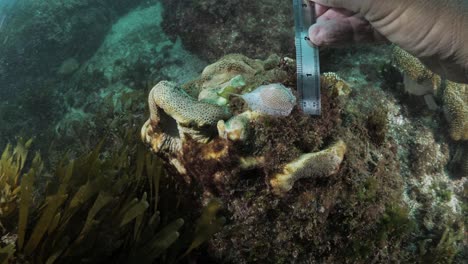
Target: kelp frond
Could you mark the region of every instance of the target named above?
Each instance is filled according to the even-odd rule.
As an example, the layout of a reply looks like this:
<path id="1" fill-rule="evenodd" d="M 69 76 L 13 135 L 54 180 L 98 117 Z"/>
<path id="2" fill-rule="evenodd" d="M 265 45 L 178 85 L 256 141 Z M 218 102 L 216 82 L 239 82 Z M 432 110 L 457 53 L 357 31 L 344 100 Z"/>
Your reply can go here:
<path id="1" fill-rule="evenodd" d="M 74 160 L 65 160 L 58 165 L 53 180 L 47 184 L 44 197 L 37 202 L 33 196 L 35 183 L 40 177 L 43 165 L 40 155 L 35 156 L 28 171 L 24 172 L 30 142 L 20 141 L 14 149 L 9 145 L 5 150 L 0 161 L 0 180 L 10 189 L 2 192 L 2 197 L 14 204 L 14 209 L 8 209 L 8 215 L 2 215 L 2 220 L 18 214 L 17 229 L 9 231 L 17 234 L 17 240 L 9 244 L 0 243 L 0 263 L 23 260 L 32 263 L 64 263 L 101 262 L 112 261 L 120 263 L 152 263 L 163 257 L 179 238 L 184 221 L 181 217 L 171 221 L 166 216 L 162 218 L 158 208 L 158 202 L 165 197 L 159 197 L 159 185 L 164 173 L 161 161 L 149 153 L 144 147 L 131 148 L 125 147 L 113 153 L 104 153 L 102 142 L 90 153 Z M 185 246 L 187 254 L 218 231 L 224 223 L 224 219 L 216 216 L 221 204 L 212 202 L 204 210 L 197 224 L 192 244 Z M 177 206 L 176 201 L 169 203 L 165 200 L 165 205 L 173 204 L 175 212 Z M 163 259 L 176 259 L 172 257 Z"/>
<path id="2" fill-rule="evenodd" d="M 17 144 L 13 149 L 12 144 L 8 144 L 2 154 L 0 160 L 0 225 L 9 229 L 7 226 L 14 223 L 8 223 L 9 220 L 14 219 L 18 209 L 18 199 L 21 194 L 23 202 L 21 204 L 26 205 L 26 203 L 30 203 L 30 199 L 32 199 L 32 185 L 35 175 L 41 173 L 43 167 L 40 156 L 37 154 L 34 159 L 31 168 L 26 173 L 24 167 L 28 157 L 28 152 L 33 140 L 26 141 L 20 138 Z M 24 183 L 20 185 L 20 180 L 22 176 L 25 178 Z M 27 213 L 27 209 L 23 209 L 23 213 Z M 22 188 L 26 191 L 20 193 Z M 5 230 L 2 230 L 2 235 Z"/>
<path id="3" fill-rule="evenodd" d="M 226 219 L 223 217 L 218 217 L 218 213 L 222 205 L 220 201 L 213 199 L 207 205 L 203 210 L 201 217 L 198 219 L 195 230 L 194 238 L 191 244 L 188 249 L 184 254 L 184 256 L 188 254 L 193 250 L 198 247 L 205 242 L 216 233 L 221 230 L 225 223 Z"/>

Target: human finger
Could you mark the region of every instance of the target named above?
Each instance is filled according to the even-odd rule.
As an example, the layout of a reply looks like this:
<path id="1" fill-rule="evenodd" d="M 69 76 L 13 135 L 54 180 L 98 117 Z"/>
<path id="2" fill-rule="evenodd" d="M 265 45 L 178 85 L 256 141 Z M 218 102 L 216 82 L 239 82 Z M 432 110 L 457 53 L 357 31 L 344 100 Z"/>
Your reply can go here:
<path id="1" fill-rule="evenodd" d="M 379 33 L 365 20 L 357 16 L 351 16 L 351 17 L 326 20 L 320 20 L 309 28 L 309 37 L 314 44 L 318 46 L 338 46 L 347 45 L 353 43 L 385 42 L 387 42 L 386 38 Z"/>
<path id="2" fill-rule="evenodd" d="M 366 4 L 371 0 L 311 0 L 317 4 L 328 7 L 341 8 L 343 8 L 357 13 L 358 12 L 360 11 L 364 4 Z"/>
<path id="3" fill-rule="evenodd" d="M 352 16 L 353 14 L 352 12 L 345 9 L 337 8 L 331 8 L 333 9 L 329 9 L 319 17 L 318 16 L 317 21 L 324 20 L 336 19 L 340 19 Z"/>
<path id="4" fill-rule="evenodd" d="M 309 29 L 309 37 L 312 43 L 318 46 L 337 46 L 342 45 L 346 43 L 350 43 L 353 38 L 353 30 L 350 24 L 343 20 L 323 20 L 325 21 L 320 21 L 313 25 Z"/>
<path id="5" fill-rule="evenodd" d="M 330 9 L 330 7 L 328 7 L 315 3 L 315 9 L 316 17 L 319 17 L 323 15 L 326 11 Z"/>

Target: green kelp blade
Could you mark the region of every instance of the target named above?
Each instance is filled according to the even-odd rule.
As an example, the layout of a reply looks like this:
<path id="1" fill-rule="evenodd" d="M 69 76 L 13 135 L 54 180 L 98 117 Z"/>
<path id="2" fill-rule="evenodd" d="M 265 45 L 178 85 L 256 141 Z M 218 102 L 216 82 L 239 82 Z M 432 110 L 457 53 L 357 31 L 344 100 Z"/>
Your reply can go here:
<path id="1" fill-rule="evenodd" d="M 58 247 L 48 258 L 45 264 L 53 264 L 61 255 L 69 245 L 70 240 L 69 237 L 63 237 L 59 244 L 58 242 Z"/>
<path id="2" fill-rule="evenodd" d="M 20 250 L 23 248 L 29 213 L 29 210 L 32 202 L 33 188 L 34 181 L 36 177 L 36 173 L 40 173 L 43 167 L 39 153 L 38 155 L 37 153 L 32 163 L 32 167 L 28 173 L 23 176 L 21 184 L 21 189 L 19 207 L 18 233 L 18 249 Z"/>
<path id="3" fill-rule="evenodd" d="M 112 195 L 101 191 L 95 201 L 88 213 L 87 218 L 84 225 L 82 230 L 75 243 L 80 243 L 87 235 L 96 222 L 95 219 L 97 213 L 114 199 Z"/>
<path id="4" fill-rule="evenodd" d="M 50 224 L 49 228 L 48 229 L 47 234 L 51 234 L 56 230 L 60 223 L 61 218 L 62 220 L 62 216 L 61 212 L 58 212 L 55 216 Z"/>
<path id="5" fill-rule="evenodd" d="M 158 227 L 161 221 L 161 216 L 159 211 L 156 211 L 151 217 L 149 220 L 147 225 L 150 232 L 151 233 L 155 232 L 155 231 Z"/>
<path id="6" fill-rule="evenodd" d="M 150 217 L 145 224 L 145 225 L 141 226 L 139 232 L 140 230 L 139 236 L 134 240 L 140 245 L 149 245 L 150 243 L 154 238 L 154 234 L 156 234 L 159 225 L 161 220 L 160 214 L 158 211 L 153 214 Z M 140 251 L 140 249 L 137 250 Z"/>
<path id="7" fill-rule="evenodd" d="M 12 181 L 17 178 L 19 174 L 17 164 L 14 160 L 14 156 L 12 152 L 12 148 L 11 144 L 7 144 L 1 157 L 0 162 L 0 182 L 1 186 L 5 186 L 6 182 L 12 184 Z"/>
<path id="8" fill-rule="evenodd" d="M 158 257 L 178 239 L 179 235 L 179 229 L 184 225 L 184 220 L 180 218 L 175 220 L 165 227 L 155 235 L 151 241 L 150 240 L 147 246 L 143 247 L 141 252 L 143 257 L 145 255 L 145 260 L 150 261 L 154 261 Z"/>
<path id="9" fill-rule="evenodd" d="M 110 185 L 110 183 L 105 176 L 98 176 L 97 178 L 81 186 L 75 194 L 70 203 L 69 208 L 72 209 L 78 207 L 83 204 L 85 203 L 94 196 L 101 190 L 105 189 L 106 186 Z"/>
<path id="10" fill-rule="evenodd" d="M 11 147 L 12 148 L 11 144 L 7 144 L 3 152 L 1 157 L 1 161 L 6 161 L 10 158 L 11 154 L 10 155 L 11 151 Z"/>
<path id="11" fill-rule="evenodd" d="M 146 199 L 147 197 L 146 191 L 143 195 L 142 199 L 137 203 L 132 206 L 127 210 L 123 216 L 121 221 L 119 227 L 121 227 L 132 221 L 132 220 L 136 218 L 140 215 L 144 213 L 149 206 L 149 204 Z"/>
<path id="12" fill-rule="evenodd" d="M 104 142 L 103 138 L 98 144 L 92 151 L 84 157 L 77 159 L 74 171 L 73 171 L 76 175 L 80 175 L 80 177 L 73 177 L 73 180 L 79 182 L 74 182 L 74 184 L 78 184 L 80 185 L 88 181 L 92 180 L 92 176 L 99 175 L 101 164 L 99 157 Z"/>
<path id="13" fill-rule="evenodd" d="M 143 171 L 145 163 L 145 154 L 147 151 L 145 147 L 141 145 L 138 145 L 136 159 L 136 168 L 135 177 L 138 183 L 141 178 Z"/>
<path id="14" fill-rule="evenodd" d="M 23 168 L 28 156 L 29 149 L 32 143 L 32 139 L 30 139 L 26 142 L 24 144 L 24 140 L 21 138 L 17 144 L 13 152 L 13 155 L 16 157 L 17 161 L 18 169 L 17 174 L 19 174 L 20 170 Z"/>
<path id="15" fill-rule="evenodd" d="M 59 166 L 56 171 L 57 178 L 58 178 L 61 184 L 60 186 L 68 185 L 69 182 L 72 177 L 75 165 L 75 161 L 73 160 L 71 160 L 67 165 Z"/>
<path id="16" fill-rule="evenodd" d="M 133 237 L 134 235 L 134 241 L 138 241 L 140 236 L 141 232 L 145 231 L 143 229 L 145 228 L 141 228 L 145 214 L 140 214 L 140 215 L 136 217 L 135 222 L 134 228 L 134 232 Z"/>
<path id="17" fill-rule="evenodd" d="M 36 224 L 32 234 L 30 238 L 25 247 L 24 251 L 26 255 L 31 255 L 39 244 L 50 225 L 50 224 L 54 218 L 57 211 L 60 206 L 64 203 L 68 196 L 67 194 L 62 195 L 58 194 L 47 198 L 47 204 L 39 220 Z"/>
<path id="18" fill-rule="evenodd" d="M 7 264 L 11 263 L 10 259 L 12 258 L 16 250 L 15 251 L 15 246 L 14 244 L 10 244 L 2 248 L 0 248 L 0 264 Z"/>
<path id="19" fill-rule="evenodd" d="M 123 168 L 127 168 L 130 164 L 128 163 L 130 162 L 128 158 L 129 154 L 129 150 L 128 149 L 124 149 L 119 152 L 121 154 L 115 159 L 115 163 L 114 166 L 119 170 Z"/>
<path id="20" fill-rule="evenodd" d="M 154 251 L 149 254 L 147 258 L 150 260 L 148 261 L 153 261 L 156 259 L 163 253 L 179 238 L 180 234 L 178 231 L 169 233 L 165 236 L 160 238 L 157 243 L 153 244 L 156 245 Z"/>
<path id="21" fill-rule="evenodd" d="M 28 221 L 29 211 L 31 205 L 32 199 L 32 192 L 34 180 L 34 171 L 29 171 L 31 172 L 24 176 L 21 185 L 21 189 L 19 209 L 18 233 L 18 247 L 20 250 L 23 248 L 25 235 Z"/>
<path id="22" fill-rule="evenodd" d="M 146 156 L 146 171 L 150 187 L 150 199 L 154 200 L 153 205 L 154 203 L 154 211 L 158 211 L 157 210 L 159 195 L 159 186 L 160 180 L 163 174 L 163 166 L 162 161 L 158 158 L 154 157 L 151 153 L 147 153 Z"/>
<path id="23" fill-rule="evenodd" d="M 198 247 L 203 243 L 209 240 L 211 236 L 220 231 L 224 225 L 226 220 L 224 217 L 217 217 L 217 214 L 221 208 L 221 203 L 217 200 L 213 198 L 203 210 L 202 214 L 197 223 L 193 241 L 188 249 L 182 256 L 183 257 L 190 253 L 193 250 Z"/>

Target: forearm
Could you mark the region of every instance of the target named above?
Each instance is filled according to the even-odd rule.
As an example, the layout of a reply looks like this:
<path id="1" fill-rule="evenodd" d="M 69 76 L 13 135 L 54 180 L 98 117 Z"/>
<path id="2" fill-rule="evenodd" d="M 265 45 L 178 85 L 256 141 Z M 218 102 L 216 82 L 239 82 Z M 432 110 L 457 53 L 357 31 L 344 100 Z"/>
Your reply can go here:
<path id="1" fill-rule="evenodd" d="M 468 0 L 430 0 L 427 2 L 432 2 L 434 9 L 439 9 L 439 16 L 435 24 L 426 39 L 430 41 L 427 50 L 433 49 L 434 53 L 428 58 L 426 58 L 424 52 L 420 53 L 423 61 L 428 61 L 432 56 L 433 61 L 431 69 L 442 76 L 452 81 L 462 83 L 468 83 Z M 444 4 L 439 4 L 444 2 Z"/>
<path id="2" fill-rule="evenodd" d="M 401 47 L 420 59 L 433 71 L 453 81 L 458 82 L 468 83 L 468 77 L 466 76 L 468 69 L 468 0 L 394 0 L 390 1 L 386 0 L 373 0 L 372 12 L 369 12 L 366 17 L 376 28 L 392 42 L 397 44 Z"/>
<path id="3" fill-rule="evenodd" d="M 464 83 L 468 84 L 468 0 L 464 0 L 464 10 L 462 15 L 463 17 L 463 23 L 461 28 L 462 34 L 461 32 L 462 38 L 462 51 L 461 60 L 464 64 L 463 69 L 465 74 L 464 75 L 464 79 L 463 83 Z"/>

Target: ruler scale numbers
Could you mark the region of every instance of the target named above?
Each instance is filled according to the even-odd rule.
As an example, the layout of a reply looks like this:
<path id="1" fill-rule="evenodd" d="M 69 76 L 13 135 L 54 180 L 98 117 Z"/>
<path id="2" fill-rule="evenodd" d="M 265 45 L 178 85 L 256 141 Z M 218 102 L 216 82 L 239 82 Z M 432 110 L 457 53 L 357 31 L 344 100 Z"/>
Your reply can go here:
<path id="1" fill-rule="evenodd" d="M 297 61 L 297 88 L 299 95 L 299 99 L 300 105 L 304 113 L 312 115 L 320 115 L 321 111 L 320 92 L 320 80 L 319 57 L 318 47 L 312 44 L 308 36 L 308 29 L 315 21 L 315 12 L 313 4 L 307 0 L 293 0 L 295 27 L 296 63 Z"/>

